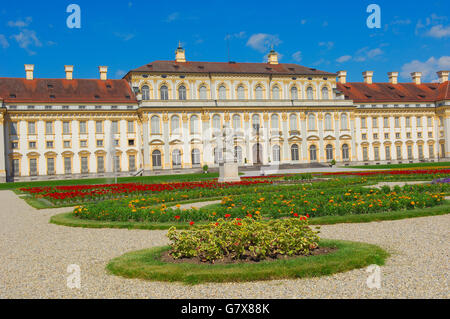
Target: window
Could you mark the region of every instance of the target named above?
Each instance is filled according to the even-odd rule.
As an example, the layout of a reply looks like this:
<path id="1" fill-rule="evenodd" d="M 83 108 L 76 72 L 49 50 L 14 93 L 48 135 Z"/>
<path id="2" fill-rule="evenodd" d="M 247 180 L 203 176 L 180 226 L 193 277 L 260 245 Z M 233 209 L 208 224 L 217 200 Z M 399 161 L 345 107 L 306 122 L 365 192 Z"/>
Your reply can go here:
<path id="1" fill-rule="evenodd" d="M 367 134 L 366 133 L 362 133 L 361 136 L 362 140 L 366 140 L 367 138 Z"/>
<path id="2" fill-rule="evenodd" d="M 213 151 L 214 159 L 214 163 L 217 164 L 221 162 L 222 160 L 222 150 L 220 148 L 216 147 L 215 147 Z"/>
<path id="3" fill-rule="evenodd" d="M 348 119 L 347 114 L 343 113 L 341 116 L 341 129 L 343 130 L 347 130 L 348 128 Z"/>
<path id="4" fill-rule="evenodd" d="M 396 147 L 396 154 L 397 160 L 401 160 L 402 158 L 402 154 L 401 147 L 402 146 L 398 145 Z"/>
<path id="5" fill-rule="evenodd" d="M 241 126 L 241 119 L 239 115 L 235 114 L 234 116 L 233 114 L 233 127 L 235 130 L 239 130 Z"/>
<path id="6" fill-rule="evenodd" d="M 53 157 L 49 157 L 48 159 L 47 157 L 47 175 L 51 175 L 55 174 L 55 162 Z"/>
<path id="7" fill-rule="evenodd" d="M 198 120 L 198 116 L 196 115 L 192 115 L 190 118 L 190 132 L 191 134 L 195 134 L 199 133 Z"/>
<path id="8" fill-rule="evenodd" d="M 191 153 L 191 157 L 192 165 L 200 165 L 200 153 L 199 149 L 195 148 L 196 149 L 193 149 Z"/>
<path id="9" fill-rule="evenodd" d="M 103 140 L 97 140 L 96 143 L 97 147 L 103 147 Z"/>
<path id="10" fill-rule="evenodd" d="M 217 131 L 221 129 L 221 119 L 219 115 L 215 114 L 212 119 L 213 129 Z"/>
<path id="11" fill-rule="evenodd" d="M 434 147 L 433 145 L 429 145 L 429 158 L 434 158 Z"/>
<path id="12" fill-rule="evenodd" d="M 422 132 L 418 132 L 417 135 L 418 138 L 422 138 Z"/>
<path id="13" fill-rule="evenodd" d="M 410 121 L 410 117 L 406 117 L 405 119 L 406 123 L 406 127 L 410 127 L 410 123 L 411 125 Z"/>
<path id="14" fill-rule="evenodd" d="M 178 149 L 174 149 L 172 153 L 172 165 L 175 166 L 181 166 L 181 151 Z"/>
<path id="15" fill-rule="evenodd" d="M 114 167 L 113 165 L 114 172 L 120 172 L 121 170 L 121 157 L 116 155 L 114 157 Z"/>
<path id="16" fill-rule="evenodd" d="M 361 128 L 365 129 L 366 127 L 366 119 L 367 118 L 363 117 L 361 119 Z"/>
<path id="17" fill-rule="evenodd" d="M 386 160 L 391 160 L 390 150 L 390 146 L 385 146 L 385 156 Z"/>
<path id="18" fill-rule="evenodd" d="M 327 113 L 325 116 L 325 130 L 332 130 L 332 119 L 331 114 Z"/>
<path id="19" fill-rule="evenodd" d="M 428 132 L 428 138 L 433 138 L 433 133 L 432 132 Z"/>
<path id="20" fill-rule="evenodd" d="M 86 156 L 82 156 L 81 159 L 81 173 L 88 173 L 88 157 Z"/>
<path id="21" fill-rule="evenodd" d="M 221 85 L 218 90 L 219 95 L 218 98 L 223 100 L 226 99 L 226 87 L 223 85 Z"/>
<path id="22" fill-rule="evenodd" d="M 102 121 L 96 121 L 96 133 L 99 134 L 103 133 L 103 125 Z"/>
<path id="23" fill-rule="evenodd" d="M 271 130 L 274 131 L 278 131 L 279 129 L 279 118 L 277 114 L 273 114 L 271 117 Z"/>
<path id="24" fill-rule="evenodd" d="M 36 147 L 36 142 L 35 141 L 31 141 L 30 143 L 29 141 L 29 148 L 31 149 L 35 149 Z"/>
<path id="25" fill-rule="evenodd" d="M 428 127 L 432 127 L 432 117 L 427 117 L 427 125 Z"/>
<path id="26" fill-rule="evenodd" d="M 296 114 L 292 114 L 289 116 L 289 120 L 290 130 L 294 131 L 297 130 L 298 130 L 298 128 L 297 124 L 298 124 L 297 120 L 297 116 Z"/>
<path id="27" fill-rule="evenodd" d="M 291 147 L 291 160 L 294 161 L 298 161 L 299 159 L 299 149 L 297 144 L 293 144 Z"/>
<path id="28" fill-rule="evenodd" d="M 104 172 L 104 156 L 98 156 L 97 159 L 97 172 Z"/>
<path id="29" fill-rule="evenodd" d="M 20 170 L 19 159 L 13 159 L 12 162 L 12 172 L 13 176 L 17 176 L 20 175 Z"/>
<path id="30" fill-rule="evenodd" d="M 63 147 L 66 148 L 70 148 L 71 147 L 70 143 L 71 145 L 70 141 L 64 141 L 63 143 Z"/>
<path id="31" fill-rule="evenodd" d="M 417 127 L 421 127 L 422 125 L 422 121 L 421 117 L 417 117 L 416 120 L 416 125 Z"/>
<path id="32" fill-rule="evenodd" d="M 143 85 L 141 90 L 142 94 L 142 99 L 145 100 L 149 100 L 150 98 L 150 91 L 149 86 L 145 85 Z"/>
<path id="33" fill-rule="evenodd" d="M 53 133 L 53 126 L 52 122 L 46 122 L 45 128 L 47 136 L 48 135 L 54 134 Z"/>
<path id="34" fill-rule="evenodd" d="M 80 140 L 80 147 L 87 147 L 87 140 Z"/>
<path id="35" fill-rule="evenodd" d="M 163 100 L 167 100 L 169 99 L 169 95 L 168 88 L 166 85 L 164 85 L 160 87 L 160 99 Z"/>
<path id="36" fill-rule="evenodd" d="M 331 144 L 328 144 L 326 147 L 326 155 L 327 161 L 332 161 L 334 157 L 333 154 L 333 148 Z"/>
<path id="37" fill-rule="evenodd" d="M 127 129 L 128 133 L 133 133 L 135 132 L 134 127 L 134 122 L 132 121 L 127 121 Z"/>
<path id="38" fill-rule="evenodd" d="M 152 166 L 155 167 L 161 167 L 161 152 L 158 150 L 154 150 L 152 153 Z"/>
<path id="39" fill-rule="evenodd" d="M 200 87 L 199 90 L 199 98 L 202 99 L 207 99 L 207 90 L 206 85 L 205 87 L 204 85 Z"/>
<path id="40" fill-rule="evenodd" d="M 180 121 L 179 116 L 175 115 L 171 117 L 171 134 L 178 134 L 180 130 Z"/>
<path id="41" fill-rule="evenodd" d="M 30 176 L 36 176 L 37 174 L 37 159 L 35 158 L 30 158 L 29 161 L 29 166 Z"/>
<path id="42" fill-rule="evenodd" d="M 374 147 L 374 157 L 375 161 L 379 161 L 380 160 L 379 153 L 379 147 L 375 146 L 377 147 Z"/>
<path id="43" fill-rule="evenodd" d="M 155 115 L 151 117 L 151 134 L 160 134 L 160 118 L 157 116 Z"/>
<path id="44" fill-rule="evenodd" d="M 18 142 L 11 142 L 11 148 L 13 149 L 17 149 L 18 147 Z"/>
<path id="45" fill-rule="evenodd" d="M 65 121 L 61 124 L 63 124 L 63 134 L 70 134 L 70 122 L 66 121 Z"/>
<path id="46" fill-rule="evenodd" d="M 245 90 L 244 86 L 240 85 L 239 87 L 238 85 L 237 92 L 237 98 L 241 100 L 245 99 Z"/>
<path id="47" fill-rule="evenodd" d="M 407 138 L 411 138 L 411 133 L 409 132 L 407 132 L 406 135 Z"/>
<path id="48" fill-rule="evenodd" d="M 418 151 L 419 159 L 423 159 L 424 158 L 423 147 L 422 145 L 418 145 Z"/>
<path id="49" fill-rule="evenodd" d="M 242 148 L 239 146 L 235 146 L 234 149 L 234 158 L 235 162 L 239 163 L 240 165 L 242 162 Z"/>
<path id="50" fill-rule="evenodd" d="M 293 100 L 297 100 L 298 98 L 298 91 L 297 87 L 293 86 L 291 89 L 291 99 Z"/>
<path id="51" fill-rule="evenodd" d="M 275 162 L 279 162 L 280 160 L 280 146 L 278 145 L 274 145 L 273 148 L 273 161 Z"/>
<path id="52" fill-rule="evenodd" d="M 47 141 L 46 144 L 46 148 L 52 149 L 54 146 L 54 145 L 53 141 Z"/>
<path id="53" fill-rule="evenodd" d="M 313 114 L 309 114 L 311 115 L 308 115 L 308 130 L 314 130 L 316 129 L 315 120 L 315 116 Z"/>
<path id="54" fill-rule="evenodd" d="M 310 156 L 310 161 L 317 161 L 317 149 L 315 145 L 311 145 L 309 150 Z"/>
<path id="55" fill-rule="evenodd" d="M 87 125 L 86 121 L 83 121 L 79 122 L 80 135 L 81 134 L 86 134 L 87 132 Z"/>
<path id="56" fill-rule="evenodd" d="M 118 125 L 118 121 L 113 121 L 111 122 L 112 126 L 112 132 L 113 134 L 117 134 L 119 132 Z"/>
<path id="57" fill-rule="evenodd" d="M 373 138 L 374 140 L 378 139 L 378 134 L 376 133 L 373 134 Z"/>
<path id="58" fill-rule="evenodd" d="M 135 155 L 129 155 L 128 158 L 128 163 L 129 171 L 135 171 L 136 169 L 136 160 Z"/>
<path id="59" fill-rule="evenodd" d="M 373 128 L 378 128 L 378 119 L 377 117 L 373 117 L 372 120 L 373 124 L 372 122 L 373 125 Z"/>
<path id="60" fill-rule="evenodd" d="M 441 157 L 445 157 L 445 145 L 444 144 L 440 144 L 441 146 Z"/>
<path id="61" fill-rule="evenodd" d="M 363 147 L 363 161 L 368 161 L 368 149 L 367 147 Z"/>
<path id="62" fill-rule="evenodd" d="M 389 139 L 389 133 L 384 133 L 384 137 L 385 139 Z"/>
<path id="63" fill-rule="evenodd" d="M 71 157 L 64 157 L 64 170 L 65 174 L 71 174 L 72 170 L 71 172 Z"/>
<path id="64" fill-rule="evenodd" d="M 400 139 L 401 138 L 401 134 L 399 133 L 395 133 L 396 139 Z"/>
<path id="65" fill-rule="evenodd" d="M 400 121 L 399 117 L 395 117 L 395 127 L 398 128 L 400 127 Z"/>
<path id="66" fill-rule="evenodd" d="M 274 86 L 272 89 L 272 99 L 280 99 L 280 90 L 278 86 Z"/>
<path id="67" fill-rule="evenodd" d="M 263 99 L 263 90 L 262 86 L 258 85 L 257 87 L 256 85 L 255 92 L 255 98 L 259 100 L 262 99 Z"/>
<path id="68" fill-rule="evenodd" d="M 411 159 L 409 160 L 413 159 L 412 145 L 408 145 L 407 147 L 407 151 L 408 159 Z"/>
<path id="69" fill-rule="evenodd" d="M 313 96 L 313 89 L 312 87 L 308 87 L 307 90 L 307 99 L 313 100 L 311 99 L 315 98 Z"/>
<path id="70" fill-rule="evenodd" d="M 322 89 L 322 99 L 327 100 L 329 99 L 329 92 L 328 87 L 324 86 Z"/>
<path id="71" fill-rule="evenodd" d="M 35 122 L 28 122 L 28 133 L 29 135 L 33 135 L 37 133 L 36 132 Z"/>
<path id="72" fill-rule="evenodd" d="M 342 147 L 342 158 L 344 161 L 348 161 L 349 159 L 349 148 L 347 144 L 343 144 Z"/>
<path id="73" fill-rule="evenodd" d="M 178 91 L 178 96 L 179 100 L 186 100 L 187 96 L 186 98 L 186 87 L 184 85 L 180 85 L 182 86 L 179 86 Z"/>
<path id="74" fill-rule="evenodd" d="M 384 117 L 383 120 L 383 126 L 386 128 L 390 127 L 389 126 L 389 119 L 388 117 Z"/>
<path id="75" fill-rule="evenodd" d="M 17 122 L 11 122 L 10 125 L 10 134 L 13 135 L 17 135 L 17 126 L 18 128 L 17 124 L 18 126 Z"/>
<path id="76" fill-rule="evenodd" d="M 134 146 L 135 144 L 135 140 L 133 139 L 128 139 L 128 146 Z"/>

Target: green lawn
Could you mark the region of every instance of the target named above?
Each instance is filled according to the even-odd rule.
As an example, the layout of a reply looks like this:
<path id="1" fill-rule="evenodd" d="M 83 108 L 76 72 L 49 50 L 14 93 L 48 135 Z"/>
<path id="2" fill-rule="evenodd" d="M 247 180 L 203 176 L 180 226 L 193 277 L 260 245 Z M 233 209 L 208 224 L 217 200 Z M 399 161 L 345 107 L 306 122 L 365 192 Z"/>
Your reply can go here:
<path id="1" fill-rule="evenodd" d="M 240 282 L 281 279 L 315 277 L 329 275 L 367 266 L 372 264 L 383 265 L 389 254 L 378 246 L 363 243 L 332 240 L 321 240 L 319 246 L 324 247 L 332 247 L 338 249 L 328 254 L 313 256 L 301 257 L 284 260 L 266 261 L 255 263 L 240 263 L 223 265 L 205 264 L 175 263 L 162 262 L 160 258 L 161 254 L 169 249 L 169 246 L 159 247 L 127 253 L 110 261 L 106 268 L 110 273 L 128 278 L 137 278 L 156 281 L 182 282 L 186 284 L 195 284 L 211 282 Z"/>
<path id="2" fill-rule="evenodd" d="M 414 163 L 396 164 L 374 165 L 352 166 L 347 166 L 351 168 L 373 169 L 385 169 L 406 168 L 422 168 L 443 167 L 449 167 L 450 169 L 450 162 L 429 162 L 425 163 Z"/>

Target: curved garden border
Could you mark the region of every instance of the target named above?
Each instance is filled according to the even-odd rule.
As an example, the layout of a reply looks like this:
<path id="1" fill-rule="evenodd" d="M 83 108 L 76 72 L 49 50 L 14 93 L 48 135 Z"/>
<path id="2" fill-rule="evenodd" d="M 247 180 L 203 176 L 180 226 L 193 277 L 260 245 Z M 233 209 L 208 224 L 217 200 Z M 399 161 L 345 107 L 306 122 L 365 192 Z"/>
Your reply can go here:
<path id="1" fill-rule="evenodd" d="M 182 282 L 186 284 L 196 284 L 210 282 L 240 282 L 281 279 L 315 277 L 329 275 L 367 266 L 372 264 L 383 265 L 389 253 L 375 245 L 357 242 L 330 240 L 320 240 L 320 247 L 336 247 L 337 250 L 328 254 L 273 261 L 263 261 L 256 263 L 240 263 L 223 265 L 182 263 L 168 263 L 160 260 L 161 254 L 169 249 L 169 246 L 151 248 L 127 253 L 111 260 L 105 268 L 112 274 L 128 278 L 137 278 L 146 280 L 157 281 Z"/>

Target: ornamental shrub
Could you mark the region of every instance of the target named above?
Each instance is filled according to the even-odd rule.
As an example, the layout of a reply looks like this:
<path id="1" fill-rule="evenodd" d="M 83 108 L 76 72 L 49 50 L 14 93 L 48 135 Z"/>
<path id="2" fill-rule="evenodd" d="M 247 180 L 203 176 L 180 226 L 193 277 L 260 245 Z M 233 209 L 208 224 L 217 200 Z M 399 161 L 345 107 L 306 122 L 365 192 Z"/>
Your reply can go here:
<path id="1" fill-rule="evenodd" d="M 292 218 L 264 221 L 247 217 L 243 219 L 237 218 L 220 219 L 216 222 L 205 225 L 193 226 L 190 230 L 177 231 L 175 227 L 170 228 L 167 235 L 171 242 L 170 254 L 174 259 L 198 257 L 202 262 L 212 262 L 225 258 L 230 258 L 234 260 L 243 260 L 248 259 L 257 261 L 269 258 L 275 258 L 280 255 L 290 256 L 301 255 L 308 255 L 310 251 L 318 247 L 319 238 L 318 231 L 313 231 L 309 226 L 306 217 Z"/>

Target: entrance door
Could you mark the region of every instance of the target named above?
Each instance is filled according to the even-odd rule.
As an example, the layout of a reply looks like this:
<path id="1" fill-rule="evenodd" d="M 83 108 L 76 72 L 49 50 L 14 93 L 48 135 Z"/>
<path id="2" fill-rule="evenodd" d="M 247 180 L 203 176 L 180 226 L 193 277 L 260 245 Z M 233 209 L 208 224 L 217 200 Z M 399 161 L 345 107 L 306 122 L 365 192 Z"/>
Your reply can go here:
<path id="1" fill-rule="evenodd" d="M 262 164 L 262 148 L 261 144 L 257 143 L 258 144 L 253 145 L 253 163 L 254 165 L 258 165 Z"/>

